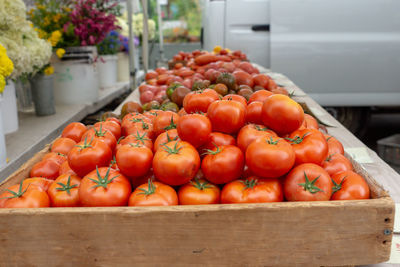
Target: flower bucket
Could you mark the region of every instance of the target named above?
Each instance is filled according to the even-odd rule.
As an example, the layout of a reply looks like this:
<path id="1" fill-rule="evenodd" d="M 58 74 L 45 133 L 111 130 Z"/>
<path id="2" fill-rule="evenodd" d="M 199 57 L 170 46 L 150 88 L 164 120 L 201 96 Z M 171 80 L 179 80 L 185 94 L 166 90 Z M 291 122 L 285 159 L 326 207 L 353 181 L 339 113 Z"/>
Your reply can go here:
<path id="1" fill-rule="evenodd" d="M 97 67 L 99 75 L 99 80 L 100 86 L 101 88 L 108 87 L 115 85 L 117 82 L 117 65 L 118 57 L 115 55 L 102 55 L 98 57 L 97 62 Z"/>
<path id="2" fill-rule="evenodd" d="M 99 99 L 99 85 L 98 72 L 94 60 L 97 55 L 96 47 L 72 47 L 66 49 L 66 53 L 60 62 L 54 63 L 55 74 L 54 81 L 54 95 L 56 103 L 67 104 L 92 104 Z"/>
<path id="3" fill-rule="evenodd" d="M 53 75 L 49 75 L 37 74 L 31 81 L 31 86 L 33 99 L 35 107 L 35 112 L 37 116 L 46 116 L 51 115 L 56 113 L 54 103 L 54 82 Z"/>
<path id="4" fill-rule="evenodd" d="M 129 68 L 129 56 L 128 54 L 123 52 L 119 52 L 117 55 L 118 59 L 118 64 L 117 68 L 118 74 L 118 81 L 121 82 L 129 82 L 130 77 Z M 136 48 L 135 50 L 134 65 L 137 71 L 139 68 L 139 59 L 140 55 L 139 52 L 139 48 Z"/>
<path id="5" fill-rule="evenodd" d="M 6 164 L 6 148 L 4 132 L 3 123 L 2 116 L 3 118 L 3 111 L 1 108 L 3 104 L 3 97 L 0 93 L 0 169 L 2 169 Z"/>
<path id="6" fill-rule="evenodd" d="M 8 134 L 14 132 L 18 130 L 18 115 L 16 95 L 15 84 L 11 81 L 9 81 L 5 88 L 3 93 L 1 97 L 2 97 L 2 102 L 0 106 L 2 119 L 2 125 L 4 134 Z"/>

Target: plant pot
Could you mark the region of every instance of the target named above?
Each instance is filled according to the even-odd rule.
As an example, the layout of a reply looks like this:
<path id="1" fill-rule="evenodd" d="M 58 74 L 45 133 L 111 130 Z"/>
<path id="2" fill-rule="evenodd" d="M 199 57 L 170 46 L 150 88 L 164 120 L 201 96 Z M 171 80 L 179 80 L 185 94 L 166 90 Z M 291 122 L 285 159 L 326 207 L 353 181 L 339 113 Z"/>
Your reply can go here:
<path id="1" fill-rule="evenodd" d="M 117 53 L 118 61 L 117 70 L 118 74 L 118 78 L 117 78 L 119 82 L 129 82 L 130 78 L 129 63 L 129 54 L 122 52 Z M 134 65 L 137 71 L 139 68 L 139 56 L 140 58 L 139 50 L 140 50 L 137 46 L 135 50 Z"/>
<path id="2" fill-rule="evenodd" d="M 8 134 L 14 132 L 18 130 L 18 115 L 16 95 L 16 91 L 15 84 L 11 81 L 10 80 L 7 86 L 6 84 L 6 86 L 3 93 L 1 97 L 2 98 L 2 102 L 0 106 L 2 119 L 2 125 L 4 134 Z"/>
<path id="3" fill-rule="evenodd" d="M 31 86 L 33 99 L 35 108 L 35 112 L 37 116 L 46 116 L 51 115 L 56 113 L 54 103 L 54 75 L 49 75 L 37 74 L 31 81 Z"/>
<path id="4" fill-rule="evenodd" d="M 17 99 L 17 107 L 19 112 L 26 113 L 30 113 L 34 112 L 34 108 L 30 81 L 27 79 L 18 78 L 15 83 L 15 87 Z"/>
<path id="5" fill-rule="evenodd" d="M 63 60 L 56 63 L 54 63 L 55 74 L 54 81 L 54 95 L 56 103 L 69 104 L 92 104 L 99 99 L 99 85 L 98 72 L 94 60 L 97 55 L 96 47 L 74 47 L 66 49 L 66 53 L 63 57 Z"/>
<path id="6" fill-rule="evenodd" d="M 115 55 L 101 55 L 97 60 L 97 65 L 99 76 L 99 83 L 101 88 L 108 87 L 115 85 L 117 82 L 117 65 L 118 57 Z"/>
<path id="7" fill-rule="evenodd" d="M 6 148 L 3 123 L 2 117 L 4 112 L 1 108 L 3 104 L 3 97 L 1 93 L 0 95 L 0 169 L 2 169 L 6 164 Z"/>

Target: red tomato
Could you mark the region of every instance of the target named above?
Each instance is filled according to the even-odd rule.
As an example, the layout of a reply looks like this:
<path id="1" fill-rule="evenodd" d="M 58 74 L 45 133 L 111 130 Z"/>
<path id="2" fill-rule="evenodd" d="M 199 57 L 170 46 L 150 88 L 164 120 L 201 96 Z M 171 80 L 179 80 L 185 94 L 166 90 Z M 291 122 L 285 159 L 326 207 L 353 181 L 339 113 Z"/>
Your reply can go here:
<path id="1" fill-rule="evenodd" d="M 248 146 L 245 154 L 246 156 L 246 164 L 252 172 L 256 175 L 260 177 L 267 178 L 277 178 L 287 173 L 293 166 L 295 162 L 295 154 L 290 144 L 284 140 L 276 137 L 268 136 L 270 137 L 263 137 L 253 142 Z"/>
<path id="2" fill-rule="evenodd" d="M 158 73 L 154 71 L 150 71 L 146 73 L 145 78 L 147 80 L 153 79 L 157 78 L 158 74 Z"/>
<path id="3" fill-rule="evenodd" d="M 337 154 L 332 154 L 327 157 L 322 164 L 322 166 L 331 176 L 337 173 L 345 171 L 349 171 L 353 170 L 353 167 L 351 163 L 344 155 L 335 153 Z"/>
<path id="4" fill-rule="evenodd" d="M 253 124 L 249 124 L 240 129 L 237 138 L 237 146 L 245 153 L 248 146 L 254 141 L 260 138 L 267 137 L 265 138 L 274 137 L 278 137 L 276 133 L 262 125 Z"/>
<path id="5" fill-rule="evenodd" d="M 48 194 L 39 187 L 32 184 L 23 185 L 23 181 L 20 184 L 11 186 L 4 192 L 0 196 L 0 208 L 36 208 L 49 207 L 50 203 L 49 199 Z"/>
<path id="6" fill-rule="evenodd" d="M 186 183 L 190 181 L 196 174 L 200 166 L 200 158 L 198 153 L 194 147 L 190 144 L 186 142 L 182 141 L 174 141 L 168 143 L 161 148 L 157 150 L 154 156 L 153 161 L 153 170 L 156 178 L 161 181 L 169 185 L 181 185 Z"/>
<path id="7" fill-rule="evenodd" d="M 220 100 L 212 103 L 208 108 L 207 115 L 211 122 L 213 131 L 231 134 L 238 132 L 244 125 L 245 121 L 245 114 L 246 110 L 243 105 L 235 101 L 224 100 Z"/>
<path id="8" fill-rule="evenodd" d="M 220 189 L 216 186 L 210 183 L 203 179 L 196 179 L 188 183 L 179 188 L 178 194 L 179 204 L 182 205 L 193 205 L 212 204 L 216 204 L 220 203 Z"/>
<path id="9" fill-rule="evenodd" d="M 202 91 L 195 91 L 190 93 L 185 96 L 183 102 L 183 106 L 186 112 L 189 113 L 201 112 L 206 113 L 210 104 L 219 99 L 217 92 L 212 89 L 206 89 Z"/>
<path id="10" fill-rule="evenodd" d="M 294 131 L 299 128 L 302 124 L 304 119 L 304 113 L 302 107 L 298 103 L 291 99 L 287 96 L 279 94 L 277 94 L 269 97 L 265 100 L 262 111 L 262 119 L 265 125 L 273 130 L 279 134 L 285 134 L 290 133 Z"/>
<path id="11" fill-rule="evenodd" d="M 302 126 L 304 126 L 304 128 L 313 129 L 319 130 L 319 126 L 317 120 L 312 116 L 308 114 L 304 114 L 304 120 Z"/>
<path id="12" fill-rule="evenodd" d="M 220 146 L 231 145 L 236 146 L 236 142 L 235 138 L 230 135 L 216 132 L 211 132 L 206 143 L 200 150 L 203 151 L 204 149 L 208 149 L 211 150 L 215 148 L 215 146 Z"/>
<path id="13" fill-rule="evenodd" d="M 330 199 L 332 192 L 332 184 L 331 179 L 328 173 L 321 167 L 315 164 L 311 163 L 306 163 L 297 166 L 287 175 L 284 181 L 284 192 L 285 198 L 289 201 L 325 201 Z"/>
<path id="14" fill-rule="evenodd" d="M 72 149 L 68 155 L 68 163 L 70 167 L 78 176 L 82 177 L 94 170 L 98 167 L 102 167 L 109 166 L 109 164 L 112 159 L 112 152 L 109 146 L 102 142 L 95 140 L 90 141 L 86 140 L 77 144 L 77 146 Z"/>
<path id="15" fill-rule="evenodd" d="M 79 198 L 82 206 L 102 207 L 109 206 L 126 206 L 130 195 L 132 191 L 129 180 L 119 172 L 114 170 L 109 167 L 103 167 L 101 168 L 97 168 L 85 176 L 81 181 L 79 188 Z"/>
<path id="16" fill-rule="evenodd" d="M 344 155 L 344 149 L 342 143 L 335 138 L 335 137 L 328 135 L 324 135 L 324 136 L 326 139 L 328 146 L 329 154 L 334 154 L 336 153 Z"/>
<path id="17" fill-rule="evenodd" d="M 61 153 L 62 154 L 67 155 L 70 150 L 76 145 L 76 142 L 73 140 L 69 138 L 59 137 L 61 138 L 58 138 L 52 143 L 51 148 L 51 152 Z"/>
<path id="18" fill-rule="evenodd" d="M 244 96 L 233 94 L 229 94 L 225 96 L 221 99 L 224 100 L 230 100 L 238 102 L 242 104 L 243 104 L 244 107 L 247 108 L 247 102 L 246 98 L 242 97 Z"/>
<path id="19" fill-rule="evenodd" d="M 160 114 L 164 112 L 165 111 L 159 110 L 149 110 L 151 111 L 147 111 L 143 113 L 144 116 L 148 118 L 149 118 L 151 123 L 154 123 L 154 119 Z"/>
<path id="20" fill-rule="evenodd" d="M 36 177 L 32 177 L 34 178 L 28 178 L 24 180 L 23 181 L 23 187 L 27 186 L 30 184 L 31 184 L 40 188 L 44 191 L 46 192 L 51 185 L 53 184 L 54 180 L 52 180 L 44 178 Z"/>
<path id="21" fill-rule="evenodd" d="M 179 121 L 179 116 L 177 113 L 170 111 L 165 111 L 157 116 L 154 121 L 154 128 L 155 136 L 157 136 L 164 132 L 168 130 L 175 129 L 176 129 L 178 121 Z"/>
<path id="22" fill-rule="evenodd" d="M 167 72 L 168 70 L 166 68 L 162 67 L 158 68 L 156 68 L 155 71 L 156 72 L 160 75 L 161 74 L 163 74 Z"/>
<path id="23" fill-rule="evenodd" d="M 189 114 L 180 118 L 177 126 L 177 130 L 180 138 L 184 141 L 188 142 L 196 148 L 206 143 L 211 132 L 212 128 L 210 120 L 206 116 L 199 114 Z"/>
<path id="24" fill-rule="evenodd" d="M 238 67 L 247 73 L 251 74 L 254 73 L 255 69 L 251 63 L 244 61 L 240 63 Z"/>
<path id="25" fill-rule="evenodd" d="M 61 137 L 64 137 L 69 138 L 75 141 L 76 142 L 80 142 L 82 136 L 87 130 L 86 126 L 83 124 L 79 122 L 72 122 L 65 127 L 61 135 Z"/>
<path id="26" fill-rule="evenodd" d="M 68 163 L 68 160 L 64 162 L 60 165 L 59 172 L 59 176 L 63 174 L 67 174 L 76 175 L 76 174 L 70 167 Z"/>
<path id="27" fill-rule="evenodd" d="M 53 180 L 57 178 L 59 173 L 60 165 L 60 164 L 55 161 L 56 160 L 43 160 L 35 164 L 32 168 L 30 172 L 30 177 L 42 177 L 47 178 Z"/>
<path id="28" fill-rule="evenodd" d="M 278 87 L 278 86 L 274 80 L 272 79 L 270 79 L 268 83 L 268 90 L 272 91 L 274 89 Z"/>
<path id="29" fill-rule="evenodd" d="M 221 203 L 225 204 L 236 203 L 252 203 L 275 202 L 279 202 L 283 201 L 283 192 L 281 184 L 278 179 L 261 179 L 255 176 L 253 176 L 243 180 L 236 180 L 229 183 L 224 186 L 221 193 Z"/>
<path id="30" fill-rule="evenodd" d="M 151 139 L 147 137 L 148 133 L 149 132 L 141 132 L 137 131 L 136 134 L 133 134 L 129 135 L 123 139 L 119 141 L 119 147 L 117 146 L 118 149 L 120 146 L 131 143 L 132 144 L 139 144 L 142 146 L 148 147 L 151 151 L 153 148 L 153 143 Z"/>
<path id="31" fill-rule="evenodd" d="M 290 134 L 288 139 L 291 143 L 294 150 L 296 154 L 296 165 L 304 163 L 313 163 L 319 165 L 327 158 L 328 154 L 328 145 L 323 134 L 319 131 L 314 129 L 304 129 L 302 130 L 297 130 Z"/>
<path id="32" fill-rule="evenodd" d="M 63 154 L 52 152 L 48 152 L 42 159 L 42 161 L 52 160 L 56 162 L 59 166 L 60 165 L 67 160 L 67 157 Z"/>
<path id="33" fill-rule="evenodd" d="M 108 120 L 108 121 L 101 122 L 97 122 L 94 126 L 95 128 L 99 128 L 102 127 L 102 129 L 106 129 L 110 131 L 114 136 L 117 141 L 121 136 L 121 126 L 119 123 L 112 120 Z"/>
<path id="34" fill-rule="evenodd" d="M 151 167 L 152 163 L 153 155 L 152 150 L 147 147 L 140 147 L 136 145 L 131 144 L 127 144 L 122 146 L 117 150 L 116 155 L 116 162 L 119 169 L 124 175 L 130 178 L 137 178 L 142 176 L 148 173 Z"/>
<path id="35" fill-rule="evenodd" d="M 333 194 L 330 200 L 347 200 L 366 199 L 370 199 L 370 190 L 368 185 L 364 178 L 356 173 L 352 171 L 348 170 L 343 172 L 337 173 L 331 177 L 334 184 L 333 187 Z"/>
<path id="36" fill-rule="evenodd" d="M 252 76 L 248 73 L 244 71 L 238 70 L 237 70 L 233 72 L 233 74 L 236 80 L 236 83 L 239 85 L 247 85 L 252 88 L 253 86 L 254 85 Z"/>
<path id="37" fill-rule="evenodd" d="M 135 190 L 131 195 L 129 199 L 129 206 L 163 206 L 178 205 L 178 197 L 176 191 L 171 187 L 165 184 L 158 182 L 153 182 L 149 179 L 148 183 L 138 186 Z"/>
<path id="38" fill-rule="evenodd" d="M 201 169 L 206 179 L 211 182 L 217 184 L 223 184 L 239 178 L 243 172 L 244 166 L 244 156 L 242 152 L 238 147 L 230 145 L 225 146 L 218 146 L 213 149 L 208 151 L 202 162 Z"/>
<path id="39" fill-rule="evenodd" d="M 254 92 L 251 96 L 248 101 L 248 105 L 249 104 L 253 102 L 257 102 L 256 101 L 264 103 L 267 99 L 269 96 L 273 95 L 273 93 L 269 91 L 265 90 L 261 90 Z"/>
<path id="40" fill-rule="evenodd" d="M 97 140 L 101 142 L 103 142 L 110 147 L 111 151 L 114 151 L 117 143 L 117 141 L 114 135 L 108 130 L 101 126 L 98 128 L 95 127 L 90 129 L 82 136 L 82 140 L 80 141 L 89 140 Z"/>
<path id="41" fill-rule="evenodd" d="M 200 66 L 208 64 L 212 62 L 218 61 L 219 58 L 217 56 L 210 53 L 206 53 L 208 54 L 200 55 L 194 58 L 196 64 Z"/>
<path id="42" fill-rule="evenodd" d="M 263 74 L 257 74 L 253 76 L 254 87 L 255 86 L 260 86 L 264 88 L 264 89 L 268 89 L 268 84 L 270 79 L 267 75 Z"/>
<path id="43" fill-rule="evenodd" d="M 64 174 L 59 176 L 50 187 L 48 191 L 49 199 L 50 197 L 50 202 L 52 207 L 75 207 L 79 206 L 79 195 L 78 190 L 82 179 L 75 175 Z"/>
<path id="44" fill-rule="evenodd" d="M 113 117 L 109 117 L 105 119 L 105 122 L 111 121 L 115 122 L 119 125 L 121 125 L 121 123 L 120 119 Z M 134 103 L 137 107 L 137 110 L 141 110 L 140 112 L 142 112 L 142 107 L 137 103 L 133 102 L 132 101 L 132 106 Z"/>
<path id="45" fill-rule="evenodd" d="M 263 124 L 262 117 L 262 111 L 263 103 L 258 101 L 254 101 L 248 105 L 246 111 L 246 122 L 250 123 L 259 124 Z"/>
<path id="46" fill-rule="evenodd" d="M 154 152 L 166 144 L 172 141 L 176 141 L 180 140 L 179 136 L 178 135 L 178 131 L 175 129 L 171 129 L 159 135 L 155 141 L 154 146 Z"/>

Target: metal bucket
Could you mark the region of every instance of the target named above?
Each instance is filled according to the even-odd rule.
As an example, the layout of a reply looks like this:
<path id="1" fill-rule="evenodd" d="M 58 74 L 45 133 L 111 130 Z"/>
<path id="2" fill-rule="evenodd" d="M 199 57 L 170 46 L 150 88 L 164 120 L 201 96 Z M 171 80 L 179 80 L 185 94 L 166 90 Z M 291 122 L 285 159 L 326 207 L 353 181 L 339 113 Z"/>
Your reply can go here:
<path id="1" fill-rule="evenodd" d="M 35 111 L 37 116 L 46 116 L 51 115 L 56 113 L 54 103 L 54 82 L 53 75 L 45 76 L 47 75 L 36 75 L 31 81 L 31 86 L 33 99 L 35 107 Z"/>

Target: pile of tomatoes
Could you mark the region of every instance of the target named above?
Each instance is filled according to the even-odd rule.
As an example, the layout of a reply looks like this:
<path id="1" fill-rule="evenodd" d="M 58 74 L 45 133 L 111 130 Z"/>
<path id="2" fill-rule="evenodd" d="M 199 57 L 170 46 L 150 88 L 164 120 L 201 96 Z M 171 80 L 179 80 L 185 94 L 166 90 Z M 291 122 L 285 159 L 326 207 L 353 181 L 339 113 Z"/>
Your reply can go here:
<path id="1" fill-rule="evenodd" d="M 241 95 L 229 95 L 223 98 L 212 88 L 188 93 L 183 100 L 183 107 L 179 112 L 156 110 L 142 112 L 138 104 L 138 110 L 127 114 L 121 119 L 112 117 L 88 127 L 78 122 L 71 123 L 63 131 L 61 137 L 53 142 L 49 153 L 31 169 L 29 178 L 9 188 L 0 197 L 0 208 L 33 207 L 120 206 L 147 206 L 274 202 L 289 201 L 316 201 L 366 199 L 370 197 L 369 187 L 363 177 L 354 172 L 352 164 L 343 154 L 343 147 L 337 139 L 322 132 L 315 118 L 305 113 L 299 104 L 286 95 L 273 93 L 267 90 L 260 90 L 252 94 L 248 101 Z"/>

